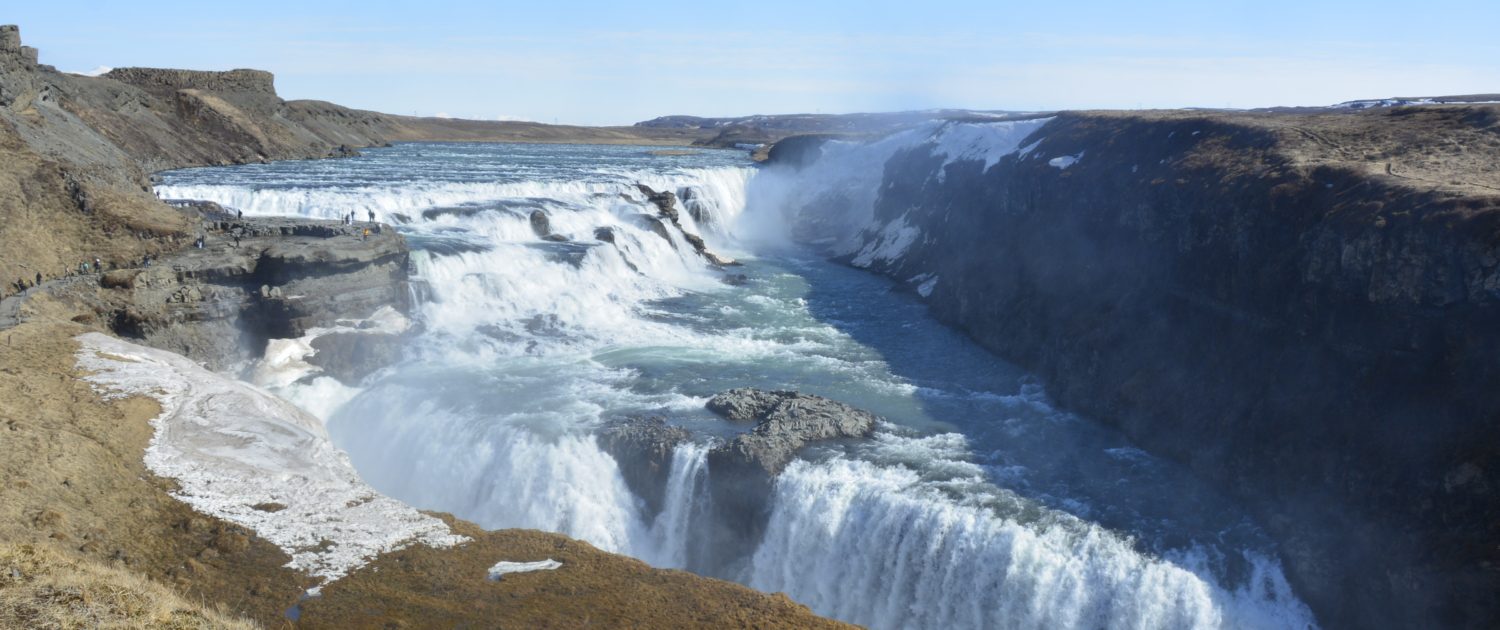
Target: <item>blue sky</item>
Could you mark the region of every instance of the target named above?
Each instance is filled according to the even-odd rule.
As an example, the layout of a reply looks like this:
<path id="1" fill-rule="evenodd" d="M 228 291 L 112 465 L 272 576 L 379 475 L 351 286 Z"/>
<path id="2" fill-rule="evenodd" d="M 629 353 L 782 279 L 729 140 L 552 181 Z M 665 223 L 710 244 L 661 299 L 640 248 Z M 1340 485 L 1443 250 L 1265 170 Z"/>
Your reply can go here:
<path id="1" fill-rule="evenodd" d="M 439 2 L 425 2 L 10 2 L 0 13 L 0 22 L 21 24 L 24 41 L 41 49 L 42 61 L 70 71 L 135 65 L 220 69 L 251 67 L 273 71 L 283 97 L 319 99 L 395 113 L 589 124 L 625 124 L 665 114 L 732 115 L 759 113 L 876 111 L 926 108 L 1023 109 L 1305 105 L 1384 96 L 1500 92 L 1500 1 L 1104 2 L 1074 1 L 779 2 Z"/>

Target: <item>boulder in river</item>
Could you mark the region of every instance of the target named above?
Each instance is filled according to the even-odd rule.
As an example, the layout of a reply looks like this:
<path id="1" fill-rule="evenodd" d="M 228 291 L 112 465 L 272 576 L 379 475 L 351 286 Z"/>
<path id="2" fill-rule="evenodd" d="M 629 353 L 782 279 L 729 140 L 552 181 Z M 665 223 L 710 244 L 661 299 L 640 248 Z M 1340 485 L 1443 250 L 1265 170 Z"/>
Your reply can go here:
<path id="1" fill-rule="evenodd" d="M 545 211 L 539 209 L 531 212 L 529 216 L 530 225 L 534 233 L 540 238 L 544 238 L 551 234 L 550 221 Z"/>
<path id="2" fill-rule="evenodd" d="M 755 427 L 710 452 L 710 467 L 741 466 L 754 466 L 774 477 L 794 458 L 797 451 L 810 442 L 829 439 L 866 437 L 872 433 L 879 416 L 824 397 L 787 390 L 768 391 L 742 387 L 715 395 L 705 406 L 732 421 L 743 422 L 756 421 Z"/>
<path id="3" fill-rule="evenodd" d="M 790 391 L 735 389 L 714 396 L 706 407 L 735 423 L 756 423 L 752 429 L 712 448 L 706 456 L 711 524 L 702 528 L 711 552 L 704 557 L 704 565 L 697 567 L 712 575 L 729 574 L 730 568 L 753 551 L 767 524 L 774 477 L 786 468 L 801 447 L 818 440 L 867 437 L 874 429 L 879 416 L 824 397 Z M 646 504 L 649 517 L 660 513 L 665 507 L 666 490 L 672 473 L 673 455 L 678 446 L 693 439 L 688 429 L 668 424 L 663 418 L 623 418 L 609 425 L 598 435 L 600 446 L 616 459 L 627 484 Z"/>

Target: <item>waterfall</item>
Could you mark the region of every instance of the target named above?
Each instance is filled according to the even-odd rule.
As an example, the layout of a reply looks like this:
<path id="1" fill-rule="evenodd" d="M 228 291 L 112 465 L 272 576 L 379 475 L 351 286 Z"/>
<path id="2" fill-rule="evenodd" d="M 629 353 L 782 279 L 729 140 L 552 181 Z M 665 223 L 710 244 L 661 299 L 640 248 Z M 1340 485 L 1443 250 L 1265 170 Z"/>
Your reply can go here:
<path id="1" fill-rule="evenodd" d="M 819 613 L 878 628 L 1306 628 L 1312 623 L 1278 572 L 1265 572 L 1240 591 L 1229 591 L 1178 564 L 1138 553 L 1125 538 L 1062 514 L 1032 509 L 1024 519 L 1000 517 L 985 507 L 957 503 L 924 483 L 912 470 L 841 460 L 821 464 L 795 463 L 779 478 L 769 527 L 753 558 L 748 584 L 764 591 L 788 591 Z"/>
<path id="2" fill-rule="evenodd" d="M 678 446 L 674 451 L 662 511 L 654 520 L 652 530 L 657 555 L 653 560 L 654 565 L 671 568 L 688 568 L 694 566 L 694 554 L 702 553 L 697 544 L 702 538 L 695 528 L 708 523 L 705 519 L 711 509 L 709 502 L 706 457 L 707 449 L 700 445 L 688 443 Z"/>
<path id="3" fill-rule="evenodd" d="M 410 244 L 419 299 L 405 359 L 357 388 L 336 388 L 303 374 L 277 392 L 323 414 L 330 435 L 372 487 L 416 507 L 449 512 L 488 528 L 524 527 L 557 532 L 667 568 L 729 567 L 741 581 L 762 590 L 780 591 L 826 615 L 879 628 L 1076 628 L 1308 627 L 1311 618 L 1287 587 L 1275 562 L 1247 551 L 1255 575 L 1231 586 L 1188 554 L 1169 557 L 1144 551 L 1130 536 L 1088 521 L 1081 501 L 1076 516 L 1000 488 L 1011 469 L 973 463 L 982 458 L 1001 459 L 1011 433 L 973 448 L 963 436 L 913 437 L 905 432 L 972 423 L 1017 432 L 1058 424 L 1029 400 L 1004 408 L 961 401 L 1014 399 L 991 383 L 951 385 L 970 374 L 996 372 L 995 360 L 908 308 L 882 284 L 842 294 L 817 276 L 833 266 L 753 249 L 761 239 L 785 241 L 788 210 L 823 220 L 813 235 L 846 235 L 867 226 L 883 157 L 913 142 L 927 142 L 950 155 L 993 159 L 1012 150 L 1026 129 L 997 127 L 980 133 L 918 129 L 867 149 L 841 144 L 834 148 L 873 167 L 797 175 L 749 167 L 736 155 L 714 153 L 690 159 L 723 162 L 713 167 L 654 162 L 631 148 L 403 144 L 349 160 L 259 165 L 167 173 L 162 197 L 205 199 L 255 215 L 337 218 L 350 212 L 396 223 Z M 860 451 L 818 452 L 788 468 L 775 482 L 764 533 L 748 558 L 717 558 L 707 445 L 683 442 L 671 453 L 659 513 L 652 514 L 593 435 L 610 420 L 630 415 L 663 415 L 710 436 L 735 432 L 702 409 L 708 394 L 743 385 L 810 388 L 877 411 L 904 429 L 883 428 L 876 440 L 903 455 L 881 459 Z M 935 345 L 949 365 L 942 378 L 914 384 L 857 330 L 861 322 L 908 318 L 900 334 Z M 700 234 L 716 249 L 753 255 L 736 287 L 691 249 L 683 232 Z M 636 184 L 678 194 L 682 231 L 659 222 Z M 1061 430 L 1048 446 L 1081 458 L 1111 456 Z M 935 444 L 953 452 L 940 462 L 926 451 Z M 537 212 L 546 217 L 547 240 L 535 228 Z M 968 475 L 962 483 L 943 477 L 944 469 Z"/>

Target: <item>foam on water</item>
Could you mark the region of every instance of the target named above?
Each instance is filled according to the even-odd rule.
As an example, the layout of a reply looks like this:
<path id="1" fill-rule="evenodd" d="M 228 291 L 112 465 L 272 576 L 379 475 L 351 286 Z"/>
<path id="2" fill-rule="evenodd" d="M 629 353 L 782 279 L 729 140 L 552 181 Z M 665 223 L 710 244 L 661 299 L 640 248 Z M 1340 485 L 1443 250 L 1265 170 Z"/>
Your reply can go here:
<path id="1" fill-rule="evenodd" d="M 1127 539 L 1069 516 L 1039 509 L 1005 519 L 986 507 L 956 503 L 908 469 L 840 459 L 817 465 L 797 461 L 778 479 L 774 509 L 764 540 L 754 555 L 748 584 L 762 590 L 788 592 L 821 613 L 877 628 L 1302 628 L 1312 623 L 1304 608 L 1265 606 L 1265 602 L 1296 602 L 1272 561 L 1254 558 L 1257 574 L 1243 590 L 1231 591 L 1178 564 L 1135 552 Z"/>

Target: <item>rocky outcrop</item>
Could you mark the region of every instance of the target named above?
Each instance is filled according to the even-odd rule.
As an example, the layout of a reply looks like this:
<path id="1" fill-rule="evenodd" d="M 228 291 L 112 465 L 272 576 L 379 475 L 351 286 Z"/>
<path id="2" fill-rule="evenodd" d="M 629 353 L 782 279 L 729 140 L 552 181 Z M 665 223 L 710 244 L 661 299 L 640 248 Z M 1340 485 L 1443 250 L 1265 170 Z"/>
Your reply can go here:
<path id="1" fill-rule="evenodd" d="M 684 208 L 698 226 L 706 226 L 712 223 L 712 218 L 709 212 L 709 207 L 702 190 L 696 186 L 689 186 L 679 189 L 678 194 Z"/>
<path id="2" fill-rule="evenodd" d="M 745 388 L 726 391 L 715 396 L 707 403 L 707 408 L 734 422 L 756 422 L 755 428 L 710 451 L 710 466 L 718 470 L 754 468 L 769 476 L 777 475 L 794 457 L 797 451 L 810 442 L 832 439 L 867 437 L 874 429 L 878 416 L 820 396 L 784 390 L 770 391 Z"/>
<path id="3" fill-rule="evenodd" d="M 338 222 L 291 219 L 248 219 L 206 223 L 204 246 L 106 272 L 98 277 L 98 291 L 78 283 L 58 287 L 54 296 L 101 314 L 111 329 L 119 335 L 182 354 L 217 369 L 232 369 L 261 356 L 269 339 L 298 338 L 317 327 L 333 327 L 338 321 L 367 318 L 386 305 L 404 313 L 410 310 L 406 274 L 408 251 L 403 237 L 388 228 L 364 237 L 364 226 L 347 226 Z M 321 337 L 313 343 L 319 353 L 310 361 L 350 384 L 395 359 L 399 344 L 395 337 L 370 332 Z"/>
<path id="4" fill-rule="evenodd" d="M 276 94 L 274 87 L 274 78 L 271 73 L 259 70 L 241 69 L 226 71 L 206 71 L 133 67 L 129 68 L 116 68 L 102 75 L 106 78 L 136 86 L 148 91 L 170 95 L 180 90 L 189 89 L 217 92 L 258 94 L 274 98 Z"/>
<path id="5" fill-rule="evenodd" d="M 1119 427 L 1148 450 L 1180 460 L 1246 502 L 1277 541 L 1294 587 L 1329 627 L 1491 626 L 1500 620 L 1500 527 L 1500 363 L 1500 182 L 1491 166 L 1500 158 L 1500 107 L 1437 106 L 1351 113 L 1215 114 L 1185 112 L 1061 114 L 1002 157 L 955 160 L 919 140 L 886 162 L 872 226 L 854 243 L 852 261 L 887 274 L 924 296 L 935 314 L 1001 355 L 1040 374 L 1059 403 Z"/>
<path id="6" fill-rule="evenodd" d="M 684 428 L 667 424 L 662 417 L 628 418 L 611 423 L 599 435 L 600 446 L 618 462 L 625 481 L 635 495 L 644 501 L 651 516 L 661 513 L 674 451 L 678 445 L 691 440 L 691 433 Z"/>
<path id="7" fill-rule="evenodd" d="M 531 212 L 529 216 L 529 223 L 534 233 L 541 239 L 553 242 L 568 242 L 570 239 L 566 236 L 552 232 L 549 217 L 545 211 L 538 209 Z"/>
<path id="8" fill-rule="evenodd" d="M 706 406 L 734 422 L 756 422 L 753 428 L 713 448 L 707 455 L 712 502 L 721 546 L 733 557 L 750 554 L 762 536 L 768 518 L 774 478 L 792 461 L 800 450 L 810 443 L 834 439 L 867 437 L 872 433 L 879 418 L 871 413 L 819 396 L 781 390 L 734 389 L 715 395 Z"/>
<path id="9" fill-rule="evenodd" d="M 697 253 L 714 265 L 719 267 L 740 265 L 737 261 L 717 254 L 708 249 L 702 237 L 688 231 L 682 227 L 679 213 L 676 207 L 677 196 L 669 190 L 659 192 L 643 184 L 636 184 L 639 191 L 646 197 L 647 201 L 658 209 L 658 216 L 670 222 Z M 671 242 L 664 225 L 654 217 L 646 217 L 652 221 L 651 229 L 664 238 Z"/>
<path id="10" fill-rule="evenodd" d="M 880 417 L 827 398 L 793 391 L 769 391 L 745 388 L 726 391 L 711 398 L 706 407 L 735 423 L 755 423 L 753 429 L 713 445 L 706 456 L 712 511 L 703 535 L 711 541 L 695 570 L 711 575 L 732 575 L 732 568 L 753 552 L 766 526 L 774 478 L 809 444 L 826 440 L 869 437 Z M 629 487 L 648 506 L 648 515 L 655 516 L 662 508 L 675 448 L 694 439 L 688 429 L 668 424 L 663 418 L 629 418 L 613 422 L 599 433 L 600 445 L 617 460 Z"/>
<path id="11" fill-rule="evenodd" d="M 772 145 L 768 151 L 765 164 L 786 166 L 797 168 L 805 166 L 817 160 L 822 154 L 823 144 L 836 137 L 824 135 L 798 135 L 788 137 Z"/>

